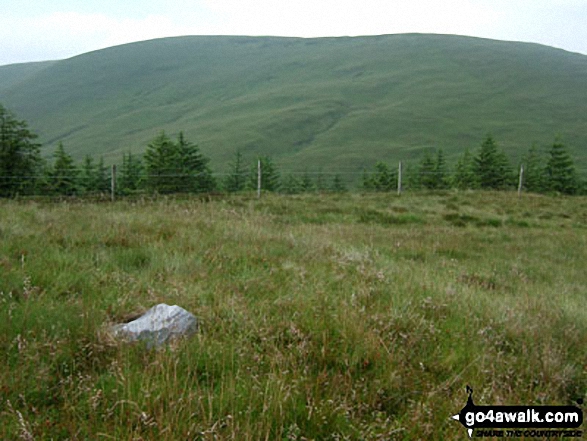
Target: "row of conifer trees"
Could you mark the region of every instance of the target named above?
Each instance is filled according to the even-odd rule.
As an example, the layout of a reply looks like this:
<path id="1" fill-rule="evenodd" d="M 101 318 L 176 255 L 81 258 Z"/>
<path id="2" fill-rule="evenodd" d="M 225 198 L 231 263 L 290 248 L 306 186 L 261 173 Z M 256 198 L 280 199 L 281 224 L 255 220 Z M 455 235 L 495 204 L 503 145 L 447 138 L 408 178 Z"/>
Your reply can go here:
<path id="1" fill-rule="evenodd" d="M 116 191 L 120 194 L 131 194 L 140 192 L 171 193 L 197 193 L 218 191 L 237 192 L 256 189 L 258 184 L 258 161 L 260 161 L 262 190 L 292 194 L 315 191 L 344 192 L 356 179 L 340 174 L 304 173 L 291 173 L 282 176 L 270 157 L 256 158 L 253 164 L 245 163 L 242 153 L 237 151 L 226 173 L 219 175 L 212 173 L 209 162 L 196 145 L 187 140 L 181 131 L 175 141 L 164 132 L 160 132 L 148 145 L 144 155 L 124 154 L 117 174 Z M 29 131 L 25 122 L 17 120 L 0 105 L 0 196 L 12 196 L 17 194 L 78 195 L 111 192 L 111 170 L 101 157 L 98 161 L 87 155 L 81 164 L 76 164 L 60 142 L 54 153 L 53 162 L 44 160 L 40 157 L 40 145 L 35 142 L 36 136 Z M 499 149 L 494 139 L 488 135 L 474 155 L 467 149 L 460 157 L 452 170 L 447 166 L 442 149 L 427 153 L 416 163 L 403 165 L 402 187 L 406 189 L 510 189 L 519 184 L 519 169 L 512 167 L 503 150 Z M 558 139 L 543 156 L 534 145 L 523 158 L 523 188 L 533 192 L 558 192 L 568 194 L 583 192 L 583 186 L 577 176 L 572 159 L 564 145 Z M 399 166 L 378 162 L 372 170 L 364 170 L 359 188 L 364 191 L 396 191 L 398 184 Z"/>
<path id="2" fill-rule="evenodd" d="M 585 192 L 584 184 L 578 177 L 573 160 L 564 144 L 558 138 L 547 152 L 541 153 L 536 145 L 533 145 L 523 157 L 520 165 L 512 167 L 504 151 L 499 149 L 492 136 L 488 135 L 474 156 L 468 148 L 459 158 L 452 171 L 448 170 L 442 149 L 426 153 L 416 166 L 407 167 L 403 181 L 408 188 L 427 189 L 446 189 L 450 188 L 469 189 L 504 190 L 516 188 L 521 184 L 524 190 L 532 192 L 556 192 L 566 194 L 575 194 Z M 380 162 L 376 164 L 374 173 L 364 173 L 362 184 L 363 188 L 379 191 L 392 191 L 397 189 L 398 175 L 397 169 Z"/>

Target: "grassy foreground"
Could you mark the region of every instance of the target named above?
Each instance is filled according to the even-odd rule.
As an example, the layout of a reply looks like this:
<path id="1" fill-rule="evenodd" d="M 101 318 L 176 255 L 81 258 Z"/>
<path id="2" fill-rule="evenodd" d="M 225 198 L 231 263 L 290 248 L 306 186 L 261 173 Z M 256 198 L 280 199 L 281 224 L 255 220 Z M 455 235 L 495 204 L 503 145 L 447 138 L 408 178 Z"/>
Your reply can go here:
<path id="1" fill-rule="evenodd" d="M 449 193 L 421 195 L 268 196 L 260 200 L 243 196 L 207 202 L 194 199 L 99 203 L 52 203 L 0 201 L 0 439 L 156 439 L 315 440 L 465 439 L 465 430 L 449 417 L 465 406 L 465 384 L 474 387 L 476 404 L 570 404 L 587 391 L 587 199 L 489 193 Z M 201 318 L 201 333 L 160 351 L 116 342 L 108 335 L 108 325 L 130 319 L 159 302 L 181 305 Z"/>

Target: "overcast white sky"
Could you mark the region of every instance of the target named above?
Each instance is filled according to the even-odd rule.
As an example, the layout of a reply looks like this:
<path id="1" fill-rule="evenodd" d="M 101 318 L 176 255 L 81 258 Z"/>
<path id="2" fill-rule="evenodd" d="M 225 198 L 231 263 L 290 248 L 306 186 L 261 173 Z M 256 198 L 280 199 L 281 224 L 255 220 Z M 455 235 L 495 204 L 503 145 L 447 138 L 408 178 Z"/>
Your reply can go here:
<path id="1" fill-rule="evenodd" d="M 2 0 L 0 7 L 0 65 L 23 62 L 65 58 L 93 50 L 129 42 L 169 36 L 188 35 L 266 35 L 306 37 L 389 34 L 411 32 L 467 35 L 505 40 L 534 42 L 587 54 L 587 0 L 303 0 L 109 0 L 91 1 L 69 0 Z"/>

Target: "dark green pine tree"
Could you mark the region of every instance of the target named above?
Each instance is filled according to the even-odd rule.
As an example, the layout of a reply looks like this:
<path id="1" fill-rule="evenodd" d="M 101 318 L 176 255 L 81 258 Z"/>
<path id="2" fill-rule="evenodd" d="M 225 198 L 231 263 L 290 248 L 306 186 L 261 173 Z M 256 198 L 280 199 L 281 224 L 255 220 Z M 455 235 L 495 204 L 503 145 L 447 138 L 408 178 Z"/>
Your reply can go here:
<path id="1" fill-rule="evenodd" d="M 85 158 L 78 176 L 78 183 L 81 191 L 88 193 L 105 192 L 110 192 L 110 173 L 107 167 L 105 165 L 102 157 L 98 163 L 99 164 L 95 164 L 91 156 L 87 155 Z"/>
<path id="2" fill-rule="evenodd" d="M 503 178 L 498 189 L 505 189 L 514 187 L 515 185 L 517 173 L 513 172 L 510 162 L 507 156 L 501 148 L 498 152 L 498 169 L 500 170 L 500 174 Z"/>
<path id="3" fill-rule="evenodd" d="M 45 195 L 49 195 L 53 193 L 53 189 L 51 183 L 51 177 L 52 165 L 46 160 L 42 158 L 41 164 L 38 170 L 37 174 L 38 178 L 36 179 L 35 194 Z"/>
<path id="4" fill-rule="evenodd" d="M 544 168 L 543 161 L 538 151 L 536 144 L 533 144 L 521 161 L 524 168 L 523 181 L 523 186 L 527 191 L 534 192 L 540 192 L 544 190 L 543 177 L 544 179 Z"/>
<path id="5" fill-rule="evenodd" d="M 90 155 L 86 155 L 80 171 L 78 180 L 80 188 L 83 192 L 87 193 L 96 192 L 95 184 L 96 170 L 97 169 L 93 159 Z"/>
<path id="6" fill-rule="evenodd" d="M 313 181 L 308 171 L 306 169 L 301 178 L 300 185 L 301 191 L 304 192 L 312 192 L 316 190 L 316 186 Z"/>
<path id="7" fill-rule="evenodd" d="M 435 169 L 435 164 L 434 160 L 432 156 L 429 152 L 426 152 L 420 163 L 419 172 L 419 186 L 426 189 L 435 189 L 437 184 L 436 174 Z"/>
<path id="8" fill-rule="evenodd" d="M 368 192 L 374 190 L 374 186 L 373 177 L 372 175 L 368 173 L 366 169 L 364 169 L 363 172 L 361 183 L 361 189 Z"/>
<path id="9" fill-rule="evenodd" d="M 123 154 L 123 158 L 120 176 L 119 184 L 118 186 L 122 194 L 131 194 L 141 189 L 144 181 L 143 170 L 143 165 L 140 157 L 133 156 L 130 151 L 128 154 Z"/>
<path id="10" fill-rule="evenodd" d="M 546 164 L 544 176 L 546 189 L 566 194 L 575 194 L 579 187 L 573 161 L 564 144 L 557 139 L 550 150 L 550 155 Z"/>
<path id="11" fill-rule="evenodd" d="M 96 168 L 96 172 L 94 176 L 94 187 L 98 192 L 105 193 L 111 191 L 111 171 L 105 165 L 103 157 L 101 157 L 98 163 Z"/>
<path id="12" fill-rule="evenodd" d="M 420 181 L 420 163 L 410 163 L 406 162 L 402 164 L 402 188 L 406 190 L 417 190 L 422 188 Z"/>
<path id="13" fill-rule="evenodd" d="M 448 188 L 448 184 L 446 164 L 443 151 L 442 149 L 438 149 L 436 157 L 436 160 L 434 168 L 435 184 L 435 189 L 444 189 Z"/>
<path id="14" fill-rule="evenodd" d="M 224 182 L 224 190 L 228 192 L 238 192 L 243 191 L 246 187 L 246 179 L 248 174 L 245 168 L 243 160 L 242 153 L 238 149 L 235 154 L 235 159 L 230 165 L 229 173 Z"/>
<path id="15" fill-rule="evenodd" d="M 478 184 L 477 178 L 474 169 L 474 160 L 468 148 L 466 149 L 457 162 L 454 173 L 452 177 L 452 186 L 461 190 L 477 188 Z"/>
<path id="16" fill-rule="evenodd" d="M 178 182 L 180 191 L 195 192 L 212 192 L 215 188 L 215 182 L 210 169 L 208 166 L 209 159 L 203 156 L 200 151 L 198 146 L 186 140 L 182 131 L 178 136 L 177 145 L 177 163 L 175 167 L 179 170 Z"/>
<path id="17" fill-rule="evenodd" d="M 504 189 L 510 184 L 511 178 L 511 173 L 509 169 L 508 160 L 503 151 L 499 150 L 495 141 L 489 134 L 482 145 L 478 155 L 475 159 L 474 164 L 474 171 L 477 176 L 480 188 L 485 189 Z"/>
<path id="18" fill-rule="evenodd" d="M 265 191 L 277 192 L 280 188 L 280 180 L 278 171 L 276 167 L 269 156 L 263 156 L 258 159 L 261 163 L 261 189 Z M 258 169 L 258 164 L 256 161 L 251 169 L 249 181 L 249 189 L 257 189 Z"/>
<path id="19" fill-rule="evenodd" d="M 281 186 L 280 191 L 285 194 L 298 194 L 302 192 L 300 180 L 293 174 L 289 174 L 284 178 Z"/>
<path id="20" fill-rule="evenodd" d="M 79 171 L 75 165 L 73 160 L 70 155 L 65 152 L 63 144 L 60 142 L 54 154 L 55 160 L 49 176 L 50 180 L 50 184 L 54 194 L 65 195 L 72 195 L 76 193 L 78 188 L 78 182 L 77 180 Z"/>
<path id="21" fill-rule="evenodd" d="M 315 178 L 314 190 L 318 191 L 319 192 L 324 192 L 329 190 L 329 187 L 325 176 L 321 168 L 316 175 Z"/>
<path id="22" fill-rule="evenodd" d="M 178 157 L 178 151 L 177 146 L 162 130 L 148 145 L 144 157 L 146 173 L 146 185 L 149 190 L 165 194 L 179 191 L 181 187 L 179 176 L 180 170 L 177 169 Z"/>
<path id="23" fill-rule="evenodd" d="M 336 174 L 333 179 L 333 181 L 330 190 L 335 193 L 344 193 L 348 191 L 346 186 L 344 182 L 339 174 Z"/>
<path id="24" fill-rule="evenodd" d="M 388 192 L 392 191 L 398 187 L 396 187 L 397 181 L 397 176 L 395 172 L 391 171 L 388 165 L 382 162 L 378 162 L 375 166 L 375 171 L 372 177 L 372 181 L 373 189 L 379 192 Z"/>
<path id="25" fill-rule="evenodd" d="M 18 193 L 31 194 L 37 189 L 40 179 L 40 171 L 42 164 L 39 150 L 41 145 L 33 141 L 38 137 L 30 132 L 25 121 L 19 121 L 6 109 L 0 104 L 0 197 L 12 196 Z"/>

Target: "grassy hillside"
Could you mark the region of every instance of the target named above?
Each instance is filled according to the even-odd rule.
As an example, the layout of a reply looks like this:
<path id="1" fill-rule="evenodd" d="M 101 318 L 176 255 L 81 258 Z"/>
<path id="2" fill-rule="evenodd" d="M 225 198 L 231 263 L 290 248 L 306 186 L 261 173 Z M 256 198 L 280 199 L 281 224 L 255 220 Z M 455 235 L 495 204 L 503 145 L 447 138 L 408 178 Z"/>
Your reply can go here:
<path id="1" fill-rule="evenodd" d="M 55 61 L 48 61 L 44 62 L 40 62 L 16 64 L 0 66 L 0 94 L 1 94 L 9 90 L 14 86 L 25 82 L 38 73 L 52 65 Z"/>
<path id="2" fill-rule="evenodd" d="M 173 134 L 181 129 L 209 155 L 218 170 L 239 147 L 245 155 L 271 154 L 282 166 L 331 170 L 359 170 L 379 159 L 408 160 L 429 147 L 443 147 L 452 160 L 465 147 L 477 147 L 486 133 L 491 131 L 514 160 L 534 142 L 545 148 L 559 133 L 582 164 L 587 167 L 587 57 L 543 46 L 454 36 L 424 35 L 392 35 L 367 37 L 306 39 L 262 37 L 185 37 L 154 40 L 115 47 L 56 62 L 18 82 L 13 78 L 0 88 L 0 101 L 30 123 L 50 149 L 59 140 L 79 159 L 88 152 L 119 163 L 123 151 L 141 151 L 161 128 Z M 0 67 L 0 81 L 8 71 L 19 66 Z"/>
<path id="3" fill-rule="evenodd" d="M 476 404 L 544 405 L 571 404 L 587 392 L 587 311 L 585 307 L 587 199 L 529 196 L 519 199 L 510 193 L 452 193 L 432 195 L 363 195 L 248 198 L 244 196 L 210 202 L 157 200 L 101 204 L 0 201 L 0 439 L 313 440 L 466 440 L 465 428 L 449 418 L 466 404 L 465 384 L 474 387 Z M 197 336 L 161 351 L 146 351 L 139 345 L 122 344 L 109 337 L 108 325 L 126 320 L 160 302 L 178 304 L 199 316 L 203 328 Z"/>

